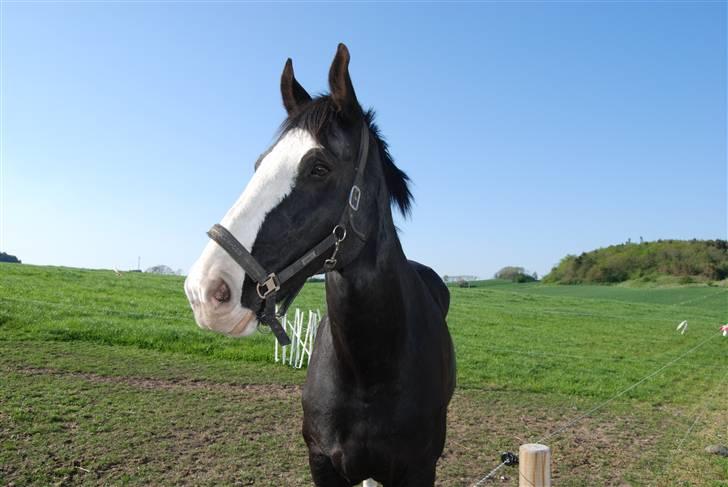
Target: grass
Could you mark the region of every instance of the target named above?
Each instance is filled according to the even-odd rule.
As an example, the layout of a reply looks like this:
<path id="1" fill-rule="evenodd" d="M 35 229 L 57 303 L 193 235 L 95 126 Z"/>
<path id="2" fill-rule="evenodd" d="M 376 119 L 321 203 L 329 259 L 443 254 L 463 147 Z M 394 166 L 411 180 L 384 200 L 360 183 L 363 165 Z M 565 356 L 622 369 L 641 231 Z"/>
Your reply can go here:
<path id="1" fill-rule="evenodd" d="M 247 340 L 234 340 L 197 329 L 183 293 L 181 277 L 129 273 L 117 278 L 113 272 L 0 263 L 0 484 L 310 485 L 304 445 L 300 437 L 300 386 L 306 373 L 272 364 L 273 336 L 259 334 Z M 554 451 L 554 476 L 559 485 L 728 485 L 728 460 L 702 452 L 707 444 L 728 443 L 726 338 L 718 336 L 718 325 L 728 319 L 728 288 L 703 286 L 644 288 L 526 284 L 485 281 L 470 289 L 453 288 L 449 323 L 458 356 L 458 388 L 450 409 L 448 443 L 438 469 L 438 486 L 469 485 L 498 463 L 498 453 L 548 435 L 671 361 L 680 360 L 547 441 Z M 308 284 L 294 305 L 304 309 L 325 309 L 322 283 Z M 503 484 L 517 484 L 513 469 L 505 469 Z M 681 336 L 674 329 L 681 320 L 689 320 L 688 332 Z"/>

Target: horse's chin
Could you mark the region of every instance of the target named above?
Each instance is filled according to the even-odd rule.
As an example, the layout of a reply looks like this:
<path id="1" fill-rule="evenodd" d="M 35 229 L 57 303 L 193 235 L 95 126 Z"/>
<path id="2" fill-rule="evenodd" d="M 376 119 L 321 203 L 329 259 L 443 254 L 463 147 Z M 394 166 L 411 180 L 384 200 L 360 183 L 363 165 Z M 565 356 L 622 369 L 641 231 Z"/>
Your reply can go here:
<path id="1" fill-rule="evenodd" d="M 249 309 L 239 306 L 230 313 L 211 315 L 201 313 L 195 310 L 195 318 L 199 327 L 204 329 L 223 334 L 229 337 L 238 338 L 249 336 L 256 331 L 258 322 L 255 312 Z"/>
<path id="2" fill-rule="evenodd" d="M 238 323 L 234 325 L 232 329 L 224 334 L 233 338 L 240 338 L 248 336 L 254 333 L 257 328 L 258 321 L 255 313 L 246 309 L 246 313 Z"/>

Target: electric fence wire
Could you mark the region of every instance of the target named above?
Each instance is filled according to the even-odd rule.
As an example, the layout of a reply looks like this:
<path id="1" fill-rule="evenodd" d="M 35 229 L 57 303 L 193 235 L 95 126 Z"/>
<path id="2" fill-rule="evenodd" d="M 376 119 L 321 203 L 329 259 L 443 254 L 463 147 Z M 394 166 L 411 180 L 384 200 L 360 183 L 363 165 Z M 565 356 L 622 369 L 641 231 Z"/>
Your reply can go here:
<path id="1" fill-rule="evenodd" d="M 717 393 L 716 391 L 720 391 L 728 378 L 728 370 L 719 382 L 717 386 L 713 389 L 711 394 L 706 393 L 706 399 L 700 403 L 696 407 L 693 412 L 695 416 L 694 419 L 678 442 L 676 446 L 672 451 L 663 468 L 663 473 L 673 465 L 676 460 L 677 456 L 682 450 L 683 446 L 695 427 L 705 414 L 707 411 L 709 402 L 716 397 Z"/>
<path id="2" fill-rule="evenodd" d="M 550 439 L 609 404 L 616 399 L 620 397 L 633 389 L 676 363 L 685 357 L 701 347 L 715 337 L 720 336 L 720 332 L 710 335 L 695 346 L 668 362 L 662 366 L 613 396 L 570 421 L 568 423 L 547 435 L 539 439 L 536 443 L 542 443 Z"/>
<path id="3" fill-rule="evenodd" d="M 710 335 L 693 347 L 680 355 L 674 358 L 657 369 L 648 374 L 636 382 L 618 392 L 611 397 L 568 422 L 554 431 L 536 441 L 536 443 L 542 443 L 558 435 L 583 419 L 590 416 L 615 400 L 676 363 L 696 350 L 700 348 L 714 338 L 721 335 L 721 332 Z M 502 462 L 487 474 L 471 486 L 473 487 L 479 487 L 496 474 L 506 463 Z"/>
<path id="4" fill-rule="evenodd" d="M 475 483 L 472 487 L 479 487 L 484 484 L 484 483 L 495 475 L 500 469 L 506 465 L 506 464 L 505 460 L 493 469 L 487 474 Z"/>

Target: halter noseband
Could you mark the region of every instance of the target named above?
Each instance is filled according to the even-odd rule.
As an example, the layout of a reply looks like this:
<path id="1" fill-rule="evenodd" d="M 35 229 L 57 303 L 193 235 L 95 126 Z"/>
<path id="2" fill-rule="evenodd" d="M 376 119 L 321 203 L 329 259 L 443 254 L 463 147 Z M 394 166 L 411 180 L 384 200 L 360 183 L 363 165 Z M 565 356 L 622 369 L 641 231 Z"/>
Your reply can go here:
<path id="1" fill-rule="evenodd" d="M 293 294 L 284 304 L 277 315 L 275 309 L 277 294 L 283 284 L 301 272 L 310 263 L 333 247 L 333 252 L 324 262 L 323 271 L 328 272 L 336 268 L 341 243 L 346 239 L 349 228 L 363 243 L 365 236 L 356 226 L 354 218 L 360 207 L 364 174 L 368 158 L 369 140 L 369 128 L 367 123 L 363 121 L 361 133 L 356 171 L 354 181 L 350 191 L 347 204 L 338 223 L 329 235 L 298 259 L 278 273 L 268 273 L 244 246 L 222 225 L 216 224 L 207 232 L 208 236 L 225 250 L 256 284 L 256 291 L 262 303 L 256 314 L 258 321 L 270 327 L 279 343 L 284 346 L 290 344 L 290 339 L 283 328 L 278 318 L 283 315 L 297 293 Z"/>

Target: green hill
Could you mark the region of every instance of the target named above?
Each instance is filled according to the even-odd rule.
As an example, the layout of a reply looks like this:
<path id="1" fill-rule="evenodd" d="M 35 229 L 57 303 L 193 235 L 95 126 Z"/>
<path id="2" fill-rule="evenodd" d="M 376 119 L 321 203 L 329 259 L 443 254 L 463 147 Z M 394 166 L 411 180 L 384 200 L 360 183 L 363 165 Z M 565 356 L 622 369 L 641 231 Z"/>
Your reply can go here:
<path id="1" fill-rule="evenodd" d="M 593 283 L 618 283 L 630 280 L 636 280 L 648 282 L 671 276 L 679 283 L 688 283 L 696 281 L 718 281 L 728 278 L 728 240 L 659 240 L 655 242 L 629 243 L 614 245 L 577 255 L 568 255 L 544 277 L 544 282 L 566 284 Z"/>

